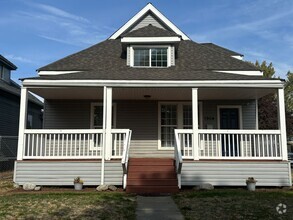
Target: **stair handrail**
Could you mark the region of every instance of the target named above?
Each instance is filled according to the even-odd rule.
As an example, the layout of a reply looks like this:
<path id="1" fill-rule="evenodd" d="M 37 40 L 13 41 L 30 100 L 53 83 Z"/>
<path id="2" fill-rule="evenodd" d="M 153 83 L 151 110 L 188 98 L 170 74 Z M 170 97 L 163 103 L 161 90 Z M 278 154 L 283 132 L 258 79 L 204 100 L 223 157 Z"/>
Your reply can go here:
<path id="1" fill-rule="evenodd" d="M 127 183 L 126 184 L 127 179 L 128 166 L 129 154 L 130 142 L 131 140 L 132 130 L 128 130 L 128 132 L 126 132 L 126 135 L 123 147 L 123 150 L 121 162 L 123 170 L 123 187 L 125 190 Z"/>
<path id="2" fill-rule="evenodd" d="M 179 138 L 179 132 L 176 128 L 175 131 L 175 138 L 176 142 L 174 151 L 175 165 L 177 175 L 178 183 L 178 187 L 181 188 L 181 173 L 183 160 L 182 157 L 181 148 L 181 144 Z"/>

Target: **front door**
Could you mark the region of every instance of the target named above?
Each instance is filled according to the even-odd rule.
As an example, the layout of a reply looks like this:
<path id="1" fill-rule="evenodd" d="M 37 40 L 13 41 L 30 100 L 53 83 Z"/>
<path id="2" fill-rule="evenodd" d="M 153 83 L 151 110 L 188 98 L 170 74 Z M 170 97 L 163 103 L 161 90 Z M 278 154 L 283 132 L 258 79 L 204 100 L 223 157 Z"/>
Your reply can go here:
<path id="1" fill-rule="evenodd" d="M 238 129 L 240 128 L 239 124 L 239 109 L 237 108 L 220 108 L 220 129 L 224 129 L 228 130 L 233 129 Z M 235 156 L 239 155 L 240 156 L 238 153 L 239 149 L 239 144 L 237 140 L 237 135 L 233 134 L 224 134 L 221 136 L 222 142 L 222 156 Z"/>

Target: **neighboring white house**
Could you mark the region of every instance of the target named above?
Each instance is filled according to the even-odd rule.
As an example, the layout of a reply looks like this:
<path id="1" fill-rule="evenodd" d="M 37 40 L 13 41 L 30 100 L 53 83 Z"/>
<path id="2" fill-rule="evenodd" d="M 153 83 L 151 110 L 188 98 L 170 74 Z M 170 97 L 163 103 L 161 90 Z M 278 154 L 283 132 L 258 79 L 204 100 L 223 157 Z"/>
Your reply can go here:
<path id="1" fill-rule="evenodd" d="M 201 44 L 194 42 L 183 32 L 149 3 L 111 36 L 102 42 L 38 69 L 39 77 L 23 79 L 22 87 L 18 155 L 14 177 L 14 181 L 20 184 L 31 182 L 41 185 L 72 185 L 74 177 L 81 176 L 87 185 L 111 184 L 124 186 L 130 192 L 150 192 L 155 191 L 170 192 L 186 185 L 196 185 L 206 182 L 217 185 L 245 186 L 245 179 L 252 176 L 258 180 L 257 184 L 261 186 L 288 186 L 292 184 L 287 154 L 283 81 L 279 79 L 267 79 L 262 76 L 262 72 L 254 66 L 241 60 L 242 55 L 213 44 Z M 279 118 L 279 130 L 258 130 L 258 99 L 270 93 L 278 94 Z M 45 102 L 44 115 L 44 129 L 26 129 L 26 114 L 28 90 L 44 98 Z"/>

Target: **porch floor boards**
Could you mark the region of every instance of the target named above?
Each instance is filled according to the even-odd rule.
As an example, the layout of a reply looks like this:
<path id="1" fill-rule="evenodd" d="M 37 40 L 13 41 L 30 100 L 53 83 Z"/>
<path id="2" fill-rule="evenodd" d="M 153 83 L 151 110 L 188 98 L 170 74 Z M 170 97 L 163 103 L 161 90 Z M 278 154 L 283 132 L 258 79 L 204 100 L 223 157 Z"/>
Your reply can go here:
<path id="1" fill-rule="evenodd" d="M 127 185 L 126 192 L 130 193 L 145 194 L 175 193 L 179 191 L 177 184 L 177 176 L 175 170 L 174 163 L 174 159 L 164 158 L 129 158 L 128 170 Z"/>

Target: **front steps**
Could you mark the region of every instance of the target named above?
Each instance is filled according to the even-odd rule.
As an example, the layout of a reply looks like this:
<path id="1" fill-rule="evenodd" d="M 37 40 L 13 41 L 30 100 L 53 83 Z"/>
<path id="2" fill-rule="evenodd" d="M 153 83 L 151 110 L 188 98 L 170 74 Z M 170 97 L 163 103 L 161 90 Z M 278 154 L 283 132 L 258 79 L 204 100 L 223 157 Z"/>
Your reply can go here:
<path id="1" fill-rule="evenodd" d="M 129 158 L 128 171 L 126 192 L 130 193 L 147 194 L 173 193 L 175 193 L 179 191 L 178 185 L 177 178 L 174 165 L 174 159 L 148 158 Z"/>

